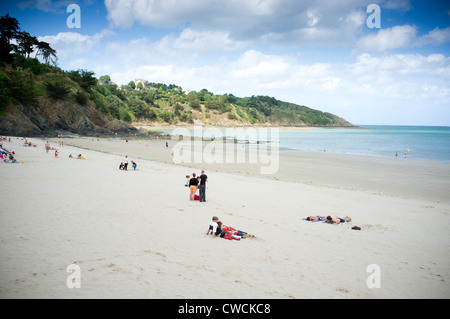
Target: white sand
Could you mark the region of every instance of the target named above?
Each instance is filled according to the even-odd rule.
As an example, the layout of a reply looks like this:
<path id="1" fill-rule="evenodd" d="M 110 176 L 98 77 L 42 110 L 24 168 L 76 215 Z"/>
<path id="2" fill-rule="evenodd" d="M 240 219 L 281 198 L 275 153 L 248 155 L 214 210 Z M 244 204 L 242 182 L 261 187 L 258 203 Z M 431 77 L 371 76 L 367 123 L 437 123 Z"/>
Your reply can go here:
<path id="1" fill-rule="evenodd" d="M 65 147 L 59 147 L 57 138 L 50 143 L 60 149 L 60 158 L 55 159 L 52 151 L 46 154 L 43 139 L 28 139 L 38 144 L 37 148 L 23 148 L 21 140 L 14 138 L 12 143 L 4 143 L 4 147 L 15 151 L 21 164 L 0 164 L 1 187 L 0 260 L 0 298 L 450 298 L 449 240 L 450 222 L 450 163 L 443 163 L 342 156 L 317 153 L 282 154 L 280 168 L 275 176 L 259 176 L 257 166 L 248 164 L 204 165 L 208 176 L 207 203 L 189 202 L 184 175 L 194 172 L 199 173 L 200 165 L 195 168 L 170 164 L 170 149 L 166 150 L 163 141 L 131 141 L 64 139 Z M 254 234 L 258 238 L 232 241 L 204 235 L 212 215 L 217 215 L 224 223 Z M 352 224 L 332 225 L 302 221 L 308 215 L 352 216 Z M 77 264 L 81 271 L 81 288 L 69 289 L 65 283 L 68 277 L 67 266 Z M 368 265 L 378 265 L 381 272 L 380 288 L 368 288 Z M 117 168 L 125 155 L 138 163 L 138 171 L 121 171 Z M 69 153 L 85 155 L 86 160 L 68 159 Z M 361 226 L 361 231 L 350 230 L 354 225 Z"/>

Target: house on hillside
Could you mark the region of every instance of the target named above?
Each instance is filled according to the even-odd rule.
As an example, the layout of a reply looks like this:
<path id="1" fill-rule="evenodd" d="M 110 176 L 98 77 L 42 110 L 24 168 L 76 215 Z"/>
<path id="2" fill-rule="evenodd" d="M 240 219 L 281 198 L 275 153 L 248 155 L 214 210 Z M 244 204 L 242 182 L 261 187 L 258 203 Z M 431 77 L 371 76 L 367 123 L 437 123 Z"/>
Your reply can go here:
<path id="1" fill-rule="evenodd" d="M 137 79 L 134 81 L 136 90 L 140 90 L 141 89 L 139 85 L 140 82 L 142 84 L 142 88 L 147 88 L 149 83 L 147 80 L 141 79 Z"/>

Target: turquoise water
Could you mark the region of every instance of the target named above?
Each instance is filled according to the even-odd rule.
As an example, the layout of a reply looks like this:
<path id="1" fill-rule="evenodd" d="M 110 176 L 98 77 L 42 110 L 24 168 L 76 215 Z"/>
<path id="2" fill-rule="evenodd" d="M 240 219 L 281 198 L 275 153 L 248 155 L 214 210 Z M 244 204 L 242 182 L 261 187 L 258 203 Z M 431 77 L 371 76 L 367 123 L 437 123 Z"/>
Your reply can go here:
<path id="1" fill-rule="evenodd" d="M 355 154 L 388 157 L 404 157 L 404 153 L 407 152 L 407 158 L 415 159 L 439 161 L 450 161 L 450 127 L 401 126 L 363 126 L 359 129 L 315 129 L 307 131 L 286 131 L 280 132 L 280 149 L 290 149 L 295 150 L 328 152 L 348 154 Z"/>
<path id="2" fill-rule="evenodd" d="M 407 158 L 414 159 L 450 162 L 450 127 L 402 126 L 390 126 L 360 125 L 358 129 L 334 129 L 330 128 L 322 129 L 279 131 L 279 150 L 296 150 L 318 152 L 324 152 L 389 157 L 396 157 L 403 158 L 406 151 Z M 212 137 L 219 138 L 223 136 L 240 140 L 250 140 L 250 146 L 254 140 L 264 140 L 265 136 L 261 136 L 258 129 L 251 131 L 257 134 L 249 134 L 249 130 L 243 129 L 231 129 L 227 130 L 211 129 L 191 130 L 185 130 L 191 136 L 202 136 L 206 138 Z M 271 129 L 267 129 L 267 136 L 266 140 L 271 140 Z M 171 130 L 162 130 L 170 134 L 181 134 Z"/>

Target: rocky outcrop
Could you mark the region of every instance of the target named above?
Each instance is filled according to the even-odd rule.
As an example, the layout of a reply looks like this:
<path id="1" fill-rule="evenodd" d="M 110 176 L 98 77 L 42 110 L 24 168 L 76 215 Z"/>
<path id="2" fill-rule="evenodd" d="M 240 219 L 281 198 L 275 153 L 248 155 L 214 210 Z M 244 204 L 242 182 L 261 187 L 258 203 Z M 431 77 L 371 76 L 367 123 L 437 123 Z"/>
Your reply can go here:
<path id="1" fill-rule="evenodd" d="M 84 105 L 71 101 L 63 101 L 65 100 L 53 101 L 43 97 L 39 97 L 36 102 L 31 105 L 25 105 L 9 103 L 0 118 L 0 134 L 14 136 L 31 136 L 52 135 L 62 133 L 71 133 L 83 135 L 109 135 L 113 134 L 126 135 L 137 133 L 137 129 L 119 120 L 103 115 L 95 106 L 93 102 L 89 101 Z"/>

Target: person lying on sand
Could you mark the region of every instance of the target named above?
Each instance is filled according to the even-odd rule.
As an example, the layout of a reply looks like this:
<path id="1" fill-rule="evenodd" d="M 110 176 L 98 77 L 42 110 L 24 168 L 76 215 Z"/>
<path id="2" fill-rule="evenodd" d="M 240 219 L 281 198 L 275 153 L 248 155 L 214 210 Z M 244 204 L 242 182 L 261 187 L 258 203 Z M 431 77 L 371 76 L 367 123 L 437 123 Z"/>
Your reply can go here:
<path id="1" fill-rule="evenodd" d="M 230 226 L 227 226 L 222 224 L 221 226 L 222 228 L 222 233 L 224 233 L 223 238 L 228 239 L 234 239 L 238 240 L 247 238 L 254 237 L 254 236 L 246 232 L 238 230 Z"/>
<path id="2" fill-rule="evenodd" d="M 352 221 L 351 220 L 351 218 L 347 216 L 343 218 L 338 217 L 334 218 L 330 217 L 332 216 L 327 216 L 325 221 L 324 222 L 324 223 L 337 224 L 348 222 Z"/>
<path id="3" fill-rule="evenodd" d="M 327 218 L 324 216 L 309 216 L 305 218 L 305 220 L 310 221 L 323 221 Z"/>

